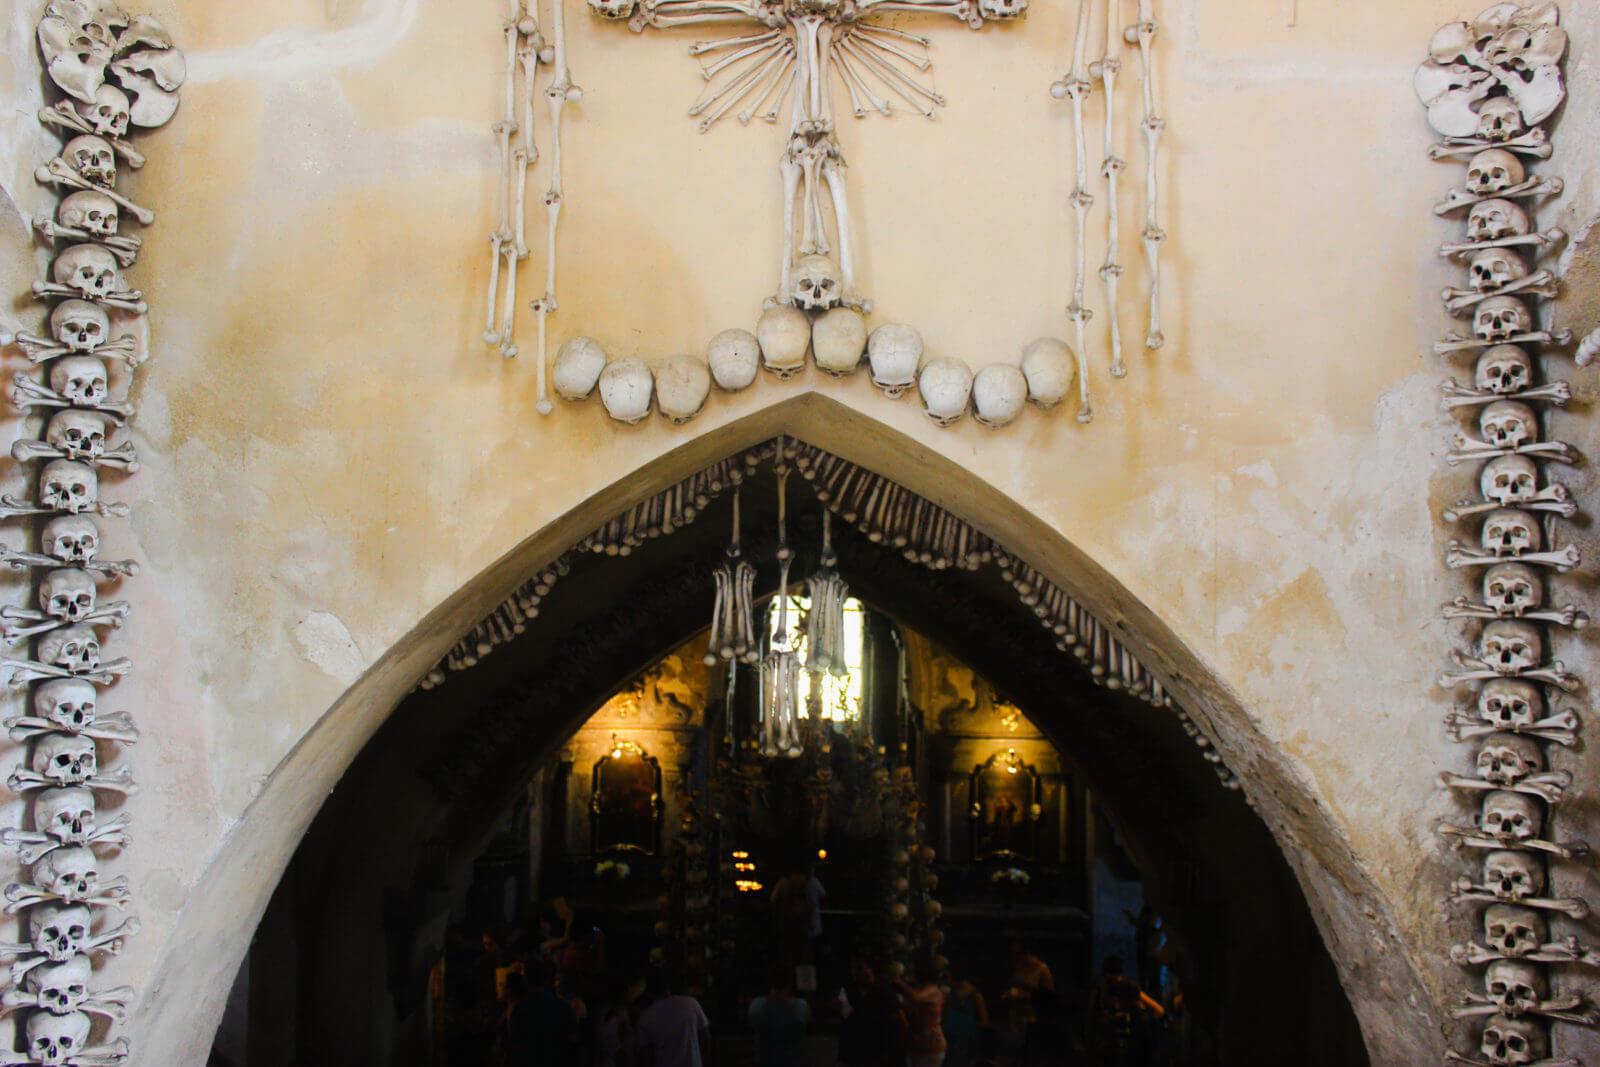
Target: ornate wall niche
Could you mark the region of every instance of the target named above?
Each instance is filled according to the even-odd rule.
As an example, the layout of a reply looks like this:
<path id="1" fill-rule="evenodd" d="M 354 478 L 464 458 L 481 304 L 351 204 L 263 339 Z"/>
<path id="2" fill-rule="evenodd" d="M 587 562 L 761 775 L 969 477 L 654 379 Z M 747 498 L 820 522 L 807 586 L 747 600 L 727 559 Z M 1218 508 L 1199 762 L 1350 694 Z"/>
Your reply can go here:
<path id="1" fill-rule="evenodd" d="M 1013 747 L 995 753 L 973 769 L 970 782 L 971 857 L 974 862 L 987 861 L 1006 863 L 1035 860 L 1038 855 L 1038 835 L 1043 813 L 1040 779 L 1036 767 L 1025 762 Z"/>
<path id="2" fill-rule="evenodd" d="M 593 851 L 597 854 L 609 852 L 632 852 L 654 855 L 659 851 L 661 822 L 663 811 L 661 768 L 658 761 L 634 742 L 617 739 L 609 752 L 594 763 L 590 807 Z"/>

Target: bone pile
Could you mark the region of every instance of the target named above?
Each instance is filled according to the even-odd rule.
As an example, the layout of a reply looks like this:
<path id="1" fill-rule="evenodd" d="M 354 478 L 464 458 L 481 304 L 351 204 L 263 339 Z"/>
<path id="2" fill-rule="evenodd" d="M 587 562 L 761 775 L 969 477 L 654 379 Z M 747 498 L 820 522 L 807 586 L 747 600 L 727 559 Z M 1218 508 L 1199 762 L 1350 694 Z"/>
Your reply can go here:
<path id="1" fill-rule="evenodd" d="M 1587 843 L 1561 839 L 1556 824 L 1560 806 L 1574 797 L 1572 773 L 1555 765 L 1578 742 L 1579 714 L 1559 702 L 1580 684 L 1553 655 L 1564 631 L 1587 625 L 1588 617 L 1573 606 L 1556 604 L 1552 578 L 1581 564 L 1576 547 L 1562 544 L 1559 523 L 1578 509 L 1556 474 L 1575 458 L 1566 443 L 1542 440 L 1544 406 L 1566 403 L 1570 386 L 1541 374 L 1570 337 L 1540 326 L 1535 301 L 1556 295 L 1555 275 L 1538 261 L 1563 241 L 1558 229 L 1539 230 L 1534 220 L 1541 199 L 1561 193 L 1561 179 L 1529 172 L 1553 150 L 1544 125 L 1565 97 L 1560 64 L 1568 44 L 1555 3 L 1500 4 L 1438 30 L 1414 80 L 1431 128 L 1443 138 L 1429 155 L 1464 168 L 1462 180 L 1433 208 L 1437 215 L 1463 222 L 1465 234 L 1440 250 L 1465 270 L 1464 284 L 1441 291 L 1446 312 L 1465 322 L 1434 346 L 1439 356 L 1472 361 L 1471 383 L 1445 382 L 1444 405 L 1464 418 L 1448 463 L 1476 465 L 1478 496 L 1442 510 L 1443 521 L 1477 534 L 1450 541 L 1445 563 L 1471 579 L 1474 590 L 1442 608 L 1444 618 L 1463 621 L 1470 652 L 1454 651 L 1439 684 L 1462 692 L 1464 705 L 1444 719 L 1453 740 L 1474 746 L 1470 774 L 1442 773 L 1438 780 L 1474 811 L 1469 822 L 1439 824 L 1439 834 L 1470 858 L 1475 871 L 1457 880 L 1450 900 L 1474 910 L 1473 935 L 1450 954 L 1471 976 L 1450 1014 L 1474 1027 L 1463 1038 L 1473 1051 L 1447 1053 L 1450 1061 L 1469 1064 L 1577 1064 L 1575 1059 L 1552 1059 L 1552 1028 L 1559 1024 L 1594 1025 L 1600 1018 L 1578 976 L 1600 962 L 1594 948 L 1551 934 L 1551 921 L 1585 919 L 1589 905 L 1554 892 L 1552 864 L 1585 855 Z"/>
<path id="2" fill-rule="evenodd" d="M 1086 108 L 1098 81 L 1103 101 L 1102 146 L 1099 172 L 1106 185 L 1106 257 L 1098 272 L 1105 295 L 1111 374 L 1119 378 L 1126 375 L 1120 325 L 1120 279 L 1126 270 L 1121 261 L 1119 179 L 1128 162 L 1118 155 L 1116 82 L 1122 67 L 1121 46 L 1138 47 L 1142 112 L 1139 125 L 1144 139 L 1144 227 L 1140 236 L 1149 276 L 1148 325 L 1143 345 L 1152 352 L 1164 344 L 1161 322 L 1160 248 L 1166 236 L 1159 223 L 1159 142 L 1164 123 L 1156 111 L 1157 96 L 1152 48 L 1157 30 L 1153 0 L 1137 0 L 1136 21 L 1123 25 L 1124 0 L 1078 0 L 1071 64 L 1067 73 L 1050 87 L 1053 97 L 1070 102 L 1072 108 L 1074 185 L 1070 198 L 1074 216 L 1074 273 L 1072 297 L 1065 314 L 1074 327 L 1080 405 L 1078 419 L 1086 422 L 1093 419 L 1085 329 L 1094 314 L 1087 301 L 1088 233 L 1095 198 L 1089 187 L 1090 168 Z M 1102 55 L 1090 62 L 1087 56 L 1096 9 L 1100 11 L 1105 43 Z"/>
<path id="3" fill-rule="evenodd" d="M 6 784 L 25 799 L 29 825 L 0 829 L 0 843 L 15 849 L 25 873 L 4 889 L 6 913 L 19 916 L 19 940 L 0 944 L 0 954 L 10 959 L 0 1009 L 23 1012 L 17 1027 L 23 1052 L 4 1056 L 7 1064 L 111 1065 L 127 1060 L 128 1043 L 109 1032 L 124 1019 L 134 990 L 96 986 L 95 962 L 119 953 L 138 920 L 112 918 L 131 903 L 126 877 L 109 877 L 104 860 L 128 844 L 128 814 L 108 815 L 135 788 L 128 766 L 108 766 L 117 751 L 140 736 L 128 714 L 103 709 L 101 692 L 131 668 L 127 658 L 105 656 L 101 642 L 129 616 L 128 603 L 104 598 L 104 587 L 137 570 L 133 562 L 101 560 L 101 518 L 124 517 L 128 507 L 102 499 L 103 480 L 136 471 L 140 463 L 125 427 L 134 407 L 125 399 L 133 372 L 147 357 L 143 299 L 121 273 L 138 259 L 142 238 L 123 232 L 125 223 L 150 224 L 155 216 L 118 188 L 123 166 L 138 170 L 146 159 L 129 140 L 131 133 L 164 125 L 176 110 L 186 62 L 166 31 L 148 16 L 130 16 L 104 0 L 50 0 L 36 32 L 50 86 L 65 97 L 37 113 L 41 123 L 60 132 L 65 143 L 57 156 L 36 170 L 36 180 L 62 194 L 53 216 L 34 219 L 34 227 L 55 249 L 48 277 L 32 285 L 32 296 L 49 304 L 46 336 L 20 331 L 2 340 L 32 366 L 15 375 L 14 401 L 38 436 L 15 441 L 11 455 L 30 470 L 33 496 L 0 495 L 0 519 L 39 519 L 37 549 L 0 547 L 0 559 L 33 579 L 32 603 L 0 607 L 0 638 L 18 650 L 0 660 L 0 671 L 14 688 L 28 690 L 20 709 L 3 724 L 22 753 Z"/>

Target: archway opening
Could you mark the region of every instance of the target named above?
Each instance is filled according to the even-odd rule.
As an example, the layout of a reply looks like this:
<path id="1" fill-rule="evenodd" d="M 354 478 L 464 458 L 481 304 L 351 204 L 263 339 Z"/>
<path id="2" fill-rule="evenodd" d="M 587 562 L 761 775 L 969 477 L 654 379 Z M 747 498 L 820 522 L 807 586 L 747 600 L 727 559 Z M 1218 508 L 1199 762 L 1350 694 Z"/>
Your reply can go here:
<path id="1" fill-rule="evenodd" d="M 435 980 L 453 934 L 481 903 L 483 862 L 510 828 L 542 852 L 550 841 L 547 802 L 552 761 L 631 682 L 706 629 L 717 568 L 725 561 L 736 495 L 723 491 L 667 537 L 631 529 L 639 510 L 604 527 L 517 625 L 463 658 L 435 686 L 404 699 L 350 767 L 323 806 L 272 900 L 239 978 L 225 1036 L 255 1064 L 319 1062 L 424 1063 L 417 1050 L 438 1046 Z M 1041 626 L 1038 590 L 1018 596 L 1028 577 L 998 578 L 1009 562 L 998 547 L 964 543 L 933 506 L 913 495 L 843 504 L 838 489 L 811 469 L 811 479 L 789 478 L 787 541 L 797 552 L 791 580 L 815 569 L 825 506 L 858 520 L 831 524 L 839 571 L 884 627 L 950 653 L 1021 711 L 1091 804 L 1079 811 L 1073 826 L 1115 839 L 1151 905 L 1171 930 L 1190 1013 L 1214 1037 L 1224 1063 L 1364 1063 L 1359 1030 L 1299 887 L 1272 838 L 1176 712 L 1106 630 L 1084 625 L 1066 652 L 1060 627 Z M 741 721 L 738 672 L 723 669 L 683 696 L 700 717 L 701 770 L 681 777 L 685 794 L 702 785 L 706 812 L 734 821 L 712 796 L 719 753 L 737 766 L 739 747 L 751 743 L 748 696 Z M 754 565 L 753 594 L 765 598 L 778 589 L 778 489 L 772 466 L 739 459 L 723 468 L 737 475 L 742 558 Z M 890 773 L 940 734 L 898 692 L 878 700 L 897 709 L 898 724 L 869 736 Z M 530 875 L 502 900 L 502 919 L 533 924 L 538 913 L 537 879 L 548 867 L 520 855 L 513 861 Z M 965 862 L 946 853 L 942 879 L 995 871 L 967 842 Z M 1095 922 L 1093 888 L 1078 884 L 1052 903 L 1078 908 L 1091 932 Z M 932 553 L 895 543 L 894 522 L 931 532 Z M 1093 953 L 1078 953 L 1062 978 L 1081 987 L 1092 979 Z M 941 543 L 981 564 L 938 567 Z M 1001 907 L 1014 887 L 995 883 L 988 901 Z M 718 841 L 716 864 L 732 857 Z"/>

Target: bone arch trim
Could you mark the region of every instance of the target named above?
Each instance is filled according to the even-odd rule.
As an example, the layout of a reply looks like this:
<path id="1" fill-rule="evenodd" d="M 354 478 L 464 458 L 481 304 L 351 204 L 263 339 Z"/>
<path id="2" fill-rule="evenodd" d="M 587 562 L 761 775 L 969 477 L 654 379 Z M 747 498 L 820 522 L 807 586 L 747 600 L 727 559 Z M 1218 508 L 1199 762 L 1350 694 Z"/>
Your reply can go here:
<path id="1" fill-rule="evenodd" d="M 896 482 L 820 448 L 782 436 L 716 462 L 611 518 L 542 568 L 491 611 L 432 668 L 418 686 L 426 690 L 444 682 L 450 672 L 469 669 L 499 646 L 521 634 L 544 598 L 569 571 L 575 555 L 587 553 L 624 557 L 651 539 L 672 534 L 693 522 L 707 504 L 740 486 L 749 472 L 782 456 L 812 485 L 817 497 L 835 516 L 858 528 L 871 542 L 897 547 L 908 562 L 939 570 L 992 568 L 1055 637 L 1056 647 L 1084 663 L 1095 683 L 1113 691 L 1124 689 L 1150 704 L 1172 709 L 1227 789 L 1240 791 L 1243 782 L 1227 767 L 1214 740 L 1173 699 L 1162 682 L 1115 634 L 1115 630 L 1054 582 L 986 534 Z"/>

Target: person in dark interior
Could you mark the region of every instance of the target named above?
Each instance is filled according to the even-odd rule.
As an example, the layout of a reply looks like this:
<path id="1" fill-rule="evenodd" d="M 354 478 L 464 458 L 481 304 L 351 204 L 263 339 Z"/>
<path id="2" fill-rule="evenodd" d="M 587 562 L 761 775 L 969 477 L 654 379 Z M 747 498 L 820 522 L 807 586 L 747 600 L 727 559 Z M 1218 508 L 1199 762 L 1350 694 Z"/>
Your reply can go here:
<path id="1" fill-rule="evenodd" d="M 769 992 L 751 1001 L 747 1015 L 755 1040 L 760 1067 L 796 1067 L 801 1062 L 803 1045 L 810 1020 L 810 1008 L 806 1001 L 796 995 L 794 967 L 780 963 L 775 967 Z"/>
<path id="2" fill-rule="evenodd" d="M 1147 996 L 1134 981 L 1124 974 L 1122 960 L 1116 956 L 1107 956 L 1102 965 L 1102 978 L 1091 992 L 1087 1008 L 1086 1039 L 1091 1067 L 1147 1067 L 1155 1052 L 1156 1024 L 1162 1012 L 1160 1005 Z"/>
<path id="3" fill-rule="evenodd" d="M 554 989 L 554 978 L 549 968 L 539 961 L 534 961 L 526 974 L 527 993 L 511 1010 L 507 1027 L 508 1063 L 523 1067 L 575 1067 L 578 1044 L 578 1022 L 570 1006 Z"/>
<path id="4" fill-rule="evenodd" d="M 636 1031 L 640 1067 L 705 1067 L 711 1056 L 709 1021 L 698 1001 L 691 996 L 674 995 L 664 972 L 654 969 L 647 978 L 645 998 L 648 1004 L 640 1015 Z"/>
<path id="5" fill-rule="evenodd" d="M 840 1001 L 843 1018 L 840 1026 L 837 1059 L 844 1067 L 904 1067 L 904 1041 L 907 1025 L 905 1015 L 895 994 L 878 982 L 874 969 L 866 959 L 857 956 L 850 963 L 850 982 L 841 990 Z"/>

